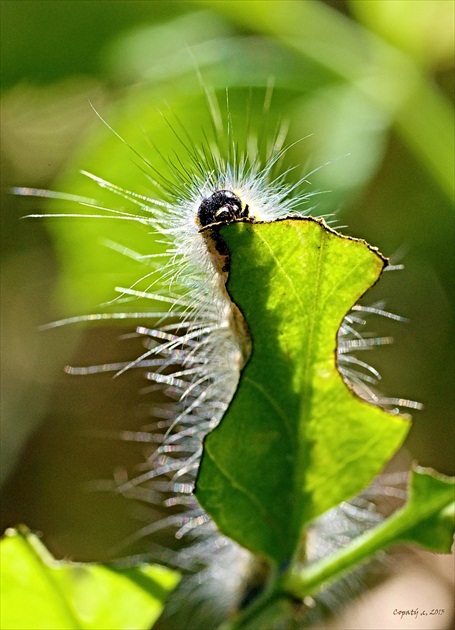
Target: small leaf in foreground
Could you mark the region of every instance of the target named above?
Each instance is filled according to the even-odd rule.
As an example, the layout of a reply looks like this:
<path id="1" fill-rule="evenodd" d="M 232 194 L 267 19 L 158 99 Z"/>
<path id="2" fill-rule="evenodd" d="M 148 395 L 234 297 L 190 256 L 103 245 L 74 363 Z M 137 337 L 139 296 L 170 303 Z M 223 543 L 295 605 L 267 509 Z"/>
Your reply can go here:
<path id="1" fill-rule="evenodd" d="M 54 560 L 38 538 L 24 528 L 20 530 L 8 530 L 0 544 L 1 556 L 1 627 L 7 630 L 65 630 L 69 629 L 102 630 L 149 630 L 160 615 L 167 597 L 180 580 L 177 573 L 161 566 L 147 565 L 119 569 L 106 565 L 72 563 Z"/>
<path id="2" fill-rule="evenodd" d="M 226 289 L 243 314 L 250 330 L 253 350 L 250 359 L 243 371 L 237 392 L 221 423 L 206 439 L 195 493 L 202 506 L 214 519 L 220 530 L 254 552 L 264 554 L 279 564 L 290 560 L 298 545 L 302 528 L 320 514 L 361 491 L 379 472 L 400 446 L 409 428 L 407 417 L 386 412 L 357 398 L 344 382 L 336 366 L 337 332 L 346 313 L 378 279 L 385 264 L 384 258 L 364 242 L 340 235 L 318 220 L 307 218 L 255 224 L 235 223 L 220 229 L 231 253 L 231 269 Z"/>

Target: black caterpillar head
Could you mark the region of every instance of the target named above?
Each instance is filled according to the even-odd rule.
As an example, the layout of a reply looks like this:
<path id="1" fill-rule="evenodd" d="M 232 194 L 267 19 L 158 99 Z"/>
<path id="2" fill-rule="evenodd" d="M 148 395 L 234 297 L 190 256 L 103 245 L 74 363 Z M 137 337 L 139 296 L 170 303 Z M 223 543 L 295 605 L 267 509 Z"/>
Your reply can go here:
<path id="1" fill-rule="evenodd" d="M 202 228 L 214 223 L 228 223 L 236 219 L 244 218 L 248 217 L 249 211 L 247 204 L 243 209 L 241 200 L 232 192 L 228 190 L 220 190 L 215 192 L 209 197 L 203 200 L 199 207 L 197 215 Z"/>

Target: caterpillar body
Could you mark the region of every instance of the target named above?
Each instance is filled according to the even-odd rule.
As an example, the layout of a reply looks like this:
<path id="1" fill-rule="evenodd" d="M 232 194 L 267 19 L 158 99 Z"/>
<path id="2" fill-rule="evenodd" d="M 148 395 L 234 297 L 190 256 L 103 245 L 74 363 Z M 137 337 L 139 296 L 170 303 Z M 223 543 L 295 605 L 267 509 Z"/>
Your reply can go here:
<path id="1" fill-rule="evenodd" d="M 171 176 L 162 177 L 154 170 L 151 180 L 157 195 L 144 196 L 111 183 L 94 174 L 84 173 L 97 184 L 131 205 L 134 210 L 102 207 L 84 199 L 80 203 L 94 207 L 96 216 L 145 223 L 162 250 L 142 259 L 149 264 L 143 277 L 131 286 L 119 288 L 119 302 L 149 301 L 150 308 L 136 314 L 131 309 L 109 314 L 102 317 L 141 319 L 135 332 L 143 338 L 144 352 L 131 363 L 66 368 L 71 375 L 113 370 L 117 375 L 131 368 L 144 370 L 153 392 L 159 390 L 163 400 L 153 408 L 155 427 L 152 440 L 156 445 L 145 472 L 116 486 L 116 491 L 132 497 L 145 485 L 150 502 L 166 506 L 170 514 L 138 531 L 137 537 L 156 535 L 158 531 L 171 528 L 181 545 L 177 551 L 166 550 L 152 542 L 150 556 L 178 567 L 188 574 L 169 603 L 159 628 L 199 629 L 216 627 L 252 598 L 261 589 L 267 568 L 247 551 L 219 533 L 192 493 L 202 452 L 203 438 L 220 422 L 234 394 L 251 349 L 247 324 L 224 288 L 229 270 L 229 256 L 215 226 L 235 220 L 268 221 L 309 214 L 312 194 L 304 191 L 307 176 L 291 184 L 281 163 L 286 152 L 284 127 L 279 128 L 264 155 L 251 134 L 243 150 L 239 150 L 228 119 L 227 129 L 221 126 L 211 98 L 208 102 L 217 137 L 199 145 L 185 145 L 187 167 L 168 159 L 167 169 Z M 360 332 L 369 313 L 401 320 L 378 305 L 368 307 L 356 306 L 345 318 L 338 334 L 337 363 L 344 380 L 363 398 L 383 407 L 420 407 L 416 402 L 378 396 L 374 387 L 380 375 L 354 353 L 391 340 L 387 338 L 365 337 Z M 321 517 L 310 528 L 306 553 L 309 562 L 317 559 L 381 519 L 372 500 L 382 484 L 377 484 L 351 504 L 343 504 Z M 292 619 L 283 619 L 277 627 L 310 624 L 316 614 L 313 600 L 303 603 Z M 319 595 L 319 600 L 331 607 L 338 603 L 336 588 Z M 43 194 L 39 191 L 17 189 L 20 194 Z M 222 134 L 227 149 L 223 152 L 218 141 Z M 93 314 L 72 319 L 94 319 Z"/>

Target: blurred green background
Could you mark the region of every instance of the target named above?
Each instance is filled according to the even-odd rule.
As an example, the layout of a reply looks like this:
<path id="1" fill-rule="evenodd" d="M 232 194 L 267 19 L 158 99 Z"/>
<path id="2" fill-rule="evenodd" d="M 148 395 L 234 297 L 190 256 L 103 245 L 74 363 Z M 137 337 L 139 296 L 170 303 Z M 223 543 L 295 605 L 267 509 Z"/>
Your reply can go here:
<path id="1" fill-rule="evenodd" d="M 302 139 L 288 153 L 288 162 L 296 166 L 296 177 L 323 166 L 309 177 L 316 215 L 337 212 L 337 220 L 351 235 L 364 238 L 406 269 L 385 275 L 368 300 L 385 300 L 387 308 L 410 319 L 405 325 L 389 321 L 371 322 L 376 333 L 395 336 L 396 344 L 376 350 L 367 359 L 383 374 L 382 393 L 422 401 L 425 411 L 416 412 L 407 447 L 417 461 L 446 473 L 453 473 L 454 329 L 454 163 L 454 3 L 448 0 L 341 1 L 214 1 L 196 2 L 56 0 L 1 0 L 2 115 L 1 120 L 2 207 L 2 528 L 21 522 L 45 533 L 45 541 L 56 556 L 99 561 L 111 555 L 113 546 L 150 520 L 150 511 L 113 494 L 93 490 L 94 481 L 136 474 L 144 460 L 143 446 L 107 438 L 105 431 L 138 430 L 148 422 L 148 398 L 137 393 L 144 384 L 143 375 L 132 371 L 115 380 L 109 374 L 86 377 L 64 375 L 63 365 L 89 365 L 138 357 L 140 342 L 121 337 L 135 326 L 71 326 L 38 332 L 38 325 L 60 318 L 98 311 L 99 304 L 114 297 L 114 286 L 130 284 L 142 273 L 139 265 L 102 244 L 106 238 L 146 254 L 154 247 L 145 229 L 84 219 L 20 220 L 26 214 L 49 210 L 43 200 L 9 196 L 9 186 L 49 188 L 88 196 L 118 207 L 120 202 L 78 174 L 82 167 L 122 187 L 147 194 L 147 181 L 133 152 L 102 124 L 91 104 L 127 142 L 157 168 L 162 167 L 156 147 L 165 155 L 183 151 L 165 119 L 179 120 L 196 141 L 203 135 L 209 119 L 195 68 L 225 102 L 224 89 L 229 86 L 232 114 L 241 129 L 251 97 L 251 126 L 260 129 L 265 86 L 275 83 L 270 117 L 289 120 L 289 143 Z M 52 211 L 74 211 L 74 204 L 53 201 Z M 147 541 L 141 541 L 137 550 L 147 550 Z"/>

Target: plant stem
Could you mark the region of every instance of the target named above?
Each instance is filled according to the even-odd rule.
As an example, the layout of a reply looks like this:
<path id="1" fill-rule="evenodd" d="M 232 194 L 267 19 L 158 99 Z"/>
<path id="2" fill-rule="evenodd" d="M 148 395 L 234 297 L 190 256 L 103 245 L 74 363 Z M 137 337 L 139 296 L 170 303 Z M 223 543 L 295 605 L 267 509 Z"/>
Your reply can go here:
<path id="1" fill-rule="evenodd" d="M 319 590 L 328 583 L 337 579 L 345 572 L 372 558 L 373 554 L 384 549 L 391 544 L 402 542 L 419 542 L 414 540 L 411 531 L 418 524 L 412 521 L 415 517 L 412 506 L 409 501 L 405 506 L 379 525 L 361 535 L 329 556 L 315 563 L 297 570 L 292 568 L 280 578 L 278 588 L 290 595 L 301 599 Z M 427 514 L 422 514 L 421 521 L 439 507 L 443 512 L 451 510 L 439 500 L 439 496 L 427 501 Z"/>

